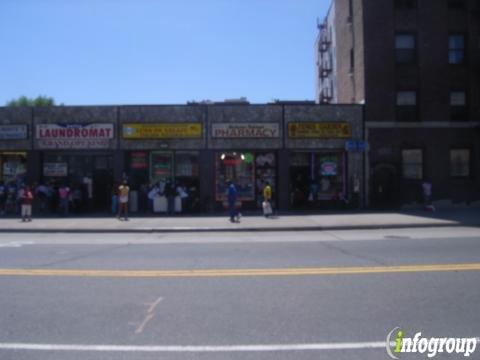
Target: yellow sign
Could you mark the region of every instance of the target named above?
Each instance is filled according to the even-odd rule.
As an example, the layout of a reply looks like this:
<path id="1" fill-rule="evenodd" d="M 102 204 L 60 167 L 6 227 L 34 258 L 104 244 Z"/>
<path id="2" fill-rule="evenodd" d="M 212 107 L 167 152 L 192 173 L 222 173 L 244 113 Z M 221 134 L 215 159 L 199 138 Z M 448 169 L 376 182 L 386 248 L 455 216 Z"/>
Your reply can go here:
<path id="1" fill-rule="evenodd" d="M 348 123 L 340 122 L 323 123 L 311 122 L 304 122 L 300 123 L 288 123 L 288 136 L 291 138 L 351 138 L 351 128 Z"/>
<path id="2" fill-rule="evenodd" d="M 202 123 L 171 123 L 155 124 L 133 123 L 131 124 L 123 124 L 123 139 L 157 139 L 180 138 L 202 138 Z"/>

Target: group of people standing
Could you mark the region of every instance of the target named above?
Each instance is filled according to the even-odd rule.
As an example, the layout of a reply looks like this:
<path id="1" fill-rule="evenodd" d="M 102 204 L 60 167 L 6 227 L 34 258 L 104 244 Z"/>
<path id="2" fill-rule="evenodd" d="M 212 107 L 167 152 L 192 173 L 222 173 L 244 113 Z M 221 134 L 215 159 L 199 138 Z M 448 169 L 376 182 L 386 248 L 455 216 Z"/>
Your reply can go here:
<path id="1" fill-rule="evenodd" d="M 158 182 L 148 187 L 142 186 L 140 190 L 138 199 L 139 209 L 142 212 L 146 212 L 145 205 L 145 199 L 148 204 L 148 210 L 150 213 L 159 212 L 164 212 L 171 216 L 176 212 L 180 212 L 186 208 L 186 203 L 189 196 L 187 189 L 180 184 L 168 180 L 165 182 Z M 130 196 L 130 188 L 126 179 L 122 183 L 114 193 L 112 199 L 112 212 L 117 214 L 118 219 L 128 220 L 128 212 Z M 157 201 L 163 198 L 166 200 L 166 204 L 165 208 L 159 209 L 157 207 Z"/>
<path id="2" fill-rule="evenodd" d="M 0 181 L 0 215 L 21 215 L 23 221 L 31 221 L 33 209 L 37 212 L 44 215 L 57 213 L 65 216 L 69 215 L 72 208 L 77 212 L 82 208 L 84 202 L 84 198 L 81 188 L 76 188 L 72 191 L 66 183 L 60 185 L 55 183 L 41 184 L 34 185 L 33 187 L 25 184 L 16 185 L 14 182 L 7 185 Z"/>
<path id="3" fill-rule="evenodd" d="M 230 179 L 227 183 L 227 198 L 230 220 L 230 222 L 240 222 L 241 214 L 239 210 L 242 202 L 238 201 L 237 190 L 235 184 Z M 272 199 L 272 189 L 268 181 L 264 181 L 262 194 L 263 196 L 263 200 L 262 204 L 263 214 L 266 218 L 273 216 Z"/>

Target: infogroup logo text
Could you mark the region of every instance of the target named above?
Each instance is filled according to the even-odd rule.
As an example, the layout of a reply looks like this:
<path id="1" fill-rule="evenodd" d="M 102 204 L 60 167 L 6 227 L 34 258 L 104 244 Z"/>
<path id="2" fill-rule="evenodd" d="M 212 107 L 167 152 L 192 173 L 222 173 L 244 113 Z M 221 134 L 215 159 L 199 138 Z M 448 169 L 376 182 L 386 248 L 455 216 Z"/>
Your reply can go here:
<path id="1" fill-rule="evenodd" d="M 396 327 L 387 334 L 386 344 L 387 354 L 394 359 L 399 359 L 399 353 L 418 353 L 422 354 L 427 353 L 428 358 L 434 358 L 438 353 L 461 354 L 465 357 L 468 357 L 475 352 L 478 340 L 477 338 L 427 338 L 423 337 L 421 332 L 416 332 L 413 338 L 405 337 L 405 332 L 398 327 Z M 395 334 L 394 338 L 391 337 Z"/>

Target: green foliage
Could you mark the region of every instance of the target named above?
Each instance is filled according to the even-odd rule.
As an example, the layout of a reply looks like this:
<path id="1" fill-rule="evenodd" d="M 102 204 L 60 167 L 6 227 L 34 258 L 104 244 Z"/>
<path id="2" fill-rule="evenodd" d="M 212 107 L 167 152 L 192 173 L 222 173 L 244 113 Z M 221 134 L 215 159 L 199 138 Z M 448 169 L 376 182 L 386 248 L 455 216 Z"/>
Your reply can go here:
<path id="1" fill-rule="evenodd" d="M 7 102 L 5 106 L 12 107 L 40 107 L 55 106 L 55 100 L 51 97 L 43 96 L 39 96 L 35 98 L 29 98 L 25 96 L 21 96 L 17 99 L 13 99 Z"/>

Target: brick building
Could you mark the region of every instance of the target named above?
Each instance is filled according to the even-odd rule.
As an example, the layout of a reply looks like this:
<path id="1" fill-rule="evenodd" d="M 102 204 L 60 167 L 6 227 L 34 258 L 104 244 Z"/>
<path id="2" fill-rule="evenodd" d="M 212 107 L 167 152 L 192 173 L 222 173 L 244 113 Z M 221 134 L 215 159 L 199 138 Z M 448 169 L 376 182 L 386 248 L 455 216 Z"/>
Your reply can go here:
<path id="1" fill-rule="evenodd" d="M 369 145 L 366 157 L 366 192 L 368 204 L 375 207 L 397 207 L 421 202 L 421 183 L 427 179 L 433 183 L 433 198 L 439 204 L 469 204 L 480 200 L 480 36 L 479 32 L 480 14 L 480 2 L 476 0 L 334 0 L 324 21 L 320 26 L 316 45 L 318 57 L 317 103 L 350 103 L 365 104 L 365 137 Z M 325 67 L 325 60 L 330 57 L 332 62 Z"/>

